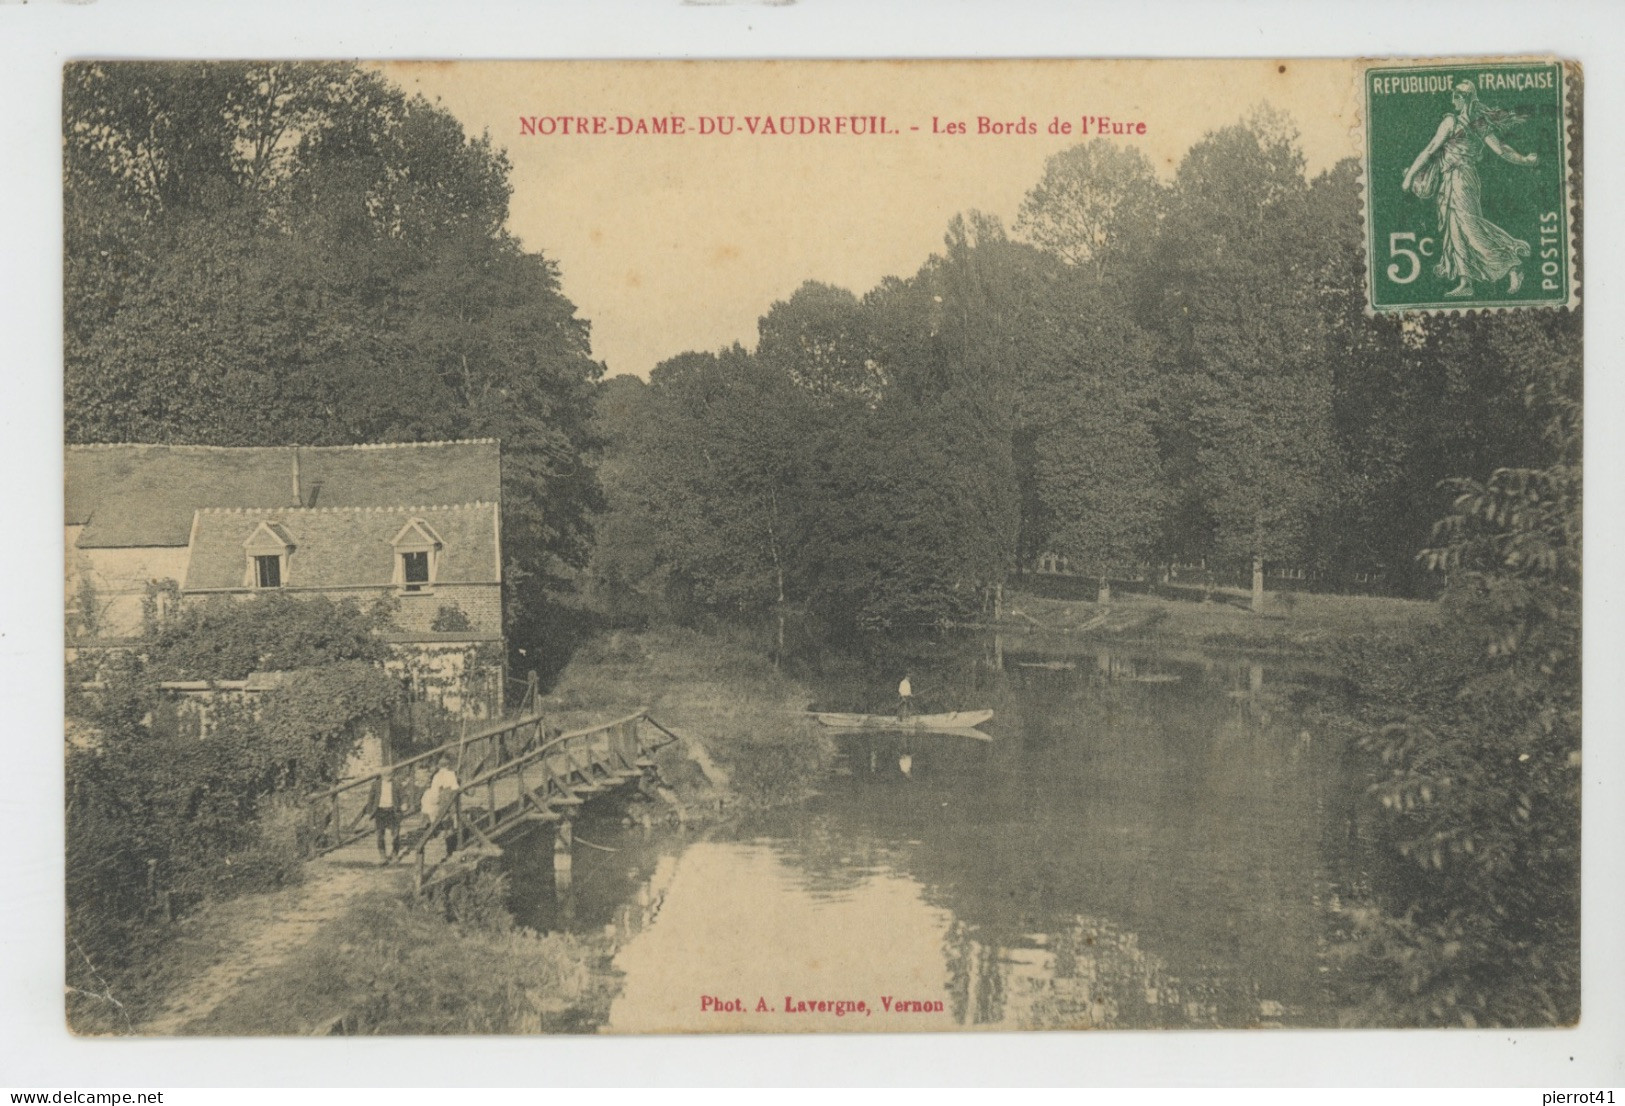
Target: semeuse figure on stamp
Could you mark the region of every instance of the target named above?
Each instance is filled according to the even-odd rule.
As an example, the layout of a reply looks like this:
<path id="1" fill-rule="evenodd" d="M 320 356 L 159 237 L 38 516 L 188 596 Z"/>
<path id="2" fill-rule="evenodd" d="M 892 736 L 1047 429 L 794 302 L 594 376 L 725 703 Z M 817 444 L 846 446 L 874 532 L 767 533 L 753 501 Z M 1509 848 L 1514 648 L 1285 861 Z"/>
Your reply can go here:
<path id="1" fill-rule="evenodd" d="M 1457 82 L 1452 93 L 1453 113 L 1444 117 L 1428 145 L 1420 152 L 1404 175 L 1402 187 L 1423 198 L 1436 199 L 1441 236 L 1440 255 L 1434 269 L 1438 276 L 1459 281 L 1446 295 L 1457 297 L 1473 295 L 1475 281 L 1493 283 L 1507 277 L 1509 294 L 1515 294 L 1522 285 L 1521 263 L 1531 254 L 1530 243 L 1516 238 L 1483 216 L 1478 165 L 1486 148 L 1505 161 L 1522 167 L 1536 164 L 1537 156 L 1518 153 L 1502 141 L 1499 134 L 1522 121 L 1522 116 L 1483 105 L 1472 82 Z"/>

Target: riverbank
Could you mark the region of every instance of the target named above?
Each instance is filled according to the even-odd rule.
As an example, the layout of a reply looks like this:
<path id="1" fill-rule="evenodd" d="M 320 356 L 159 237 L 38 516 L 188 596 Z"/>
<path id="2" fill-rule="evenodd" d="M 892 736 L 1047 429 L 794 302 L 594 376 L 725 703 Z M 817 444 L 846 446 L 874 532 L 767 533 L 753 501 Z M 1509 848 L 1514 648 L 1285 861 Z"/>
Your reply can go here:
<path id="1" fill-rule="evenodd" d="M 76 1033 L 146 1036 L 269 1036 L 588 1032 L 601 1023 L 618 986 L 609 969 L 613 950 L 602 941 L 570 935 L 541 935 L 513 924 L 502 878 L 488 873 L 432 899 L 412 895 L 402 869 L 318 861 L 300 885 L 220 902 L 179 923 L 141 988 L 124 992 L 118 1016 L 74 1019 Z"/>
<path id="2" fill-rule="evenodd" d="M 591 1032 L 602 1022 L 617 986 L 608 969 L 611 949 L 597 947 L 591 939 L 564 934 L 541 934 L 515 925 L 504 904 L 506 888 L 500 876 L 482 875 L 444 897 L 420 898 L 378 886 L 360 891 L 339 915 L 288 956 L 257 971 L 203 1017 L 190 1021 L 184 1032 L 200 1035 L 312 1035 L 530 1034 L 552 1032 Z"/>
<path id="3" fill-rule="evenodd" d="M 1008 635 L 1058 636 L 1084 640 L 1143 644 L 1312 659 L 1331 657 L 1341 644 L 1361 639 L 1391 635 L 1433 617 L 1435 602 L 1381 597 L 1271 592 L 1261 613 L 1252 613 L 1246 591 L 1222 588 L 1211 591 L 1211 601 L 1203 602 L 1196 590 L 1165 595 L 1118 593 L 1110 604 L 1045 597 L 1023 591 L 1008 591 L 999 630 Z"/>
<path id="4" fill-rule="evenodd" d="M 288 887 L 213 902 L 175 924 L 145 969 L 70 1004 L 70 1022 L 77 1033 L 155 1035 L 303 1035 L 315 1033 L 508 1033 L 588 1031 L 601 1022 L 617 986 L 607 973 L 611 951 L 577 936 L 538 933 L 515 926 L 499 892 L 483 876 L 438 902 L 419 902 L 406 887 L 403 870 L 329 857 L 305 865 L 302 879 Z M 546 702 L 551 724 L 567 729 L 588 726 L 643 705 L 682 739 L 659 754 L 661 774 L 676 808 L 686 819 L 797 802 L 811 794 L 833 755 L 828 736 L 797 713 L 811 696 L 777 671 L 744 631 L 726 628 L 711 634 L 663 627 L 638 633 L 612 633 L 583 646 Z"/>
<path id="5" fill-rule="evenodd" d="M 325 859 L 303 862 L 284 885 L 206 901 L 172 923 L 155 923 L 145 933 L 145 951 L 130 967 L 106 980 L 102 995 L 71 994 L 66 1017 L 73 1032 L 84 1035 L 177 1036 L 195 1032 L 194 1025 L 235 994 L 243 983 L 307 945 L 317 932 L 347 911 L 358 896 L 378 892 L 404 895 L 406 886 L 403 869 Z"/>
<path id="6" fill-rule="evenodd" d="M 803 714 L 812 693 L 771 666 L 767 651 L 743 629 L 723 627 L 709 633 L 670 626 L 638 631 L 616 631 L 586 643 L 572 659 L 543 705 L 556 725 L 569 731 L 640 706 L 683 740 L 659 756 L 660 773 L 686 811 L 700 812 L 739 806 L 761 808 L 795 803 L 811 795 L 834 754 L 828 735 Z"/>

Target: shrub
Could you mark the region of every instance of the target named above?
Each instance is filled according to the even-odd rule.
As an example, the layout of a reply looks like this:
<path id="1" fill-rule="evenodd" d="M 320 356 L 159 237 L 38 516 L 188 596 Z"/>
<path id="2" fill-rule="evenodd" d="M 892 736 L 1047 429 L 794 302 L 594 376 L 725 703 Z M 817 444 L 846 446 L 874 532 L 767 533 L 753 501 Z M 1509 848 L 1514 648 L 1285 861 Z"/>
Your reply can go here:
<path id="1" fill-rule="evenodd" d="M 1360 722 L 1359 744 L 1376 776 L 1367 819 L 1377 834 L 1384 863 L 1376 908 L 1357 911 L 1354 958 L 1373 984 L 1362 1000 L 1361 1017 L 1382 1024 L 1570 1025 L 1579 1014 L 1580 586 L 1579 407 L 1562 403 L 1552 429 L 1556 460 L 1543 470 L 1498 470 L 1487 482 L 1460 481 L 1454 512 L 1436 528 L 1441 545 L 1425 554 L 1429 565 L 1453 573 L 1435 624 L 1414 635 L 1371 643 L 1348 659 L 1353 679 L 1347 708 Z"/>
<path id="2" fill-rule="evenodd" d="M 473 624 L 465 612 L 457 604 L 446 604 L 439 607 L 431 625 L 431 630 L 437 632 L 466 632 L 473 630 Z"/>
<path id="3" fill-rule="evenodd" d="M 457 880 L 447 885 L 443 895 L 444 911 L 449 921 L 471 932 L 495 935 L 507 934 L 514 929 L 514 919 L 507 907 L 510 892 L 508 877 L 504 874 L 480 871 L 470 878 Z"/>
<path id="4" fill-rule="evenodd" d="M 258 739 L 271 754 L 290 765 L 289 781 L 298 780 L 308 789 L 332 783 L 354 751 L 365 728 L 384 724 L 402 698 L 403 690 L 399 681 L 374 664 L 352 661 L 319 668 L 302 669 L 289 674 L 285 684 L 264 696 L 257 727 Z"/>
<path id="5" fill-rule="evenodd" d="M 241 850 L 223 860 L 224 869 L 206 890 L 213 897 L 276 889 L 303 880 L 303 865 L 315 836 L 315 823 L 310 808 L 296 797 L 278 794 L 264 803 L 252 827 L 248 842 Z"/>
<path id="6" fill-rule="evenodd" d="M 143 644 L 152 678 L 160 680 L 240 680 L 253 671 L 279 671 L 321 667 L 344 661 L 384 662 L 389 650 L 378 634 L 390 623 L 392 606 L 386 601 L 364 611 L 353 599 L 335 601 L 322 596 L 303 598 L 275 593 L 240 599 L 218 597 L 202 604 L 183 606 L 162 620 L 149 618 Z"/>
<path id="7" fill-rule="evenodd" d="M 166 918 L 196 902 L 277 887 L 298 879 L 312 828 L 299 796 L 336 778 L 366 727 L 385 719 L 402 692 L 399 682 L 364 657 L 383 647 L 352 636 L 367 621 L 354 606 L 289 601 L 259 608 L 272 611 L 271 630 L 255 636 L 239 611 L 209 610 L 154 631 L 156 662 L 149 667 L 134 653 L 110 653 L 96 671 L 100 688 L 82 693 L 71 671 L 69 711 L 88 738 L 68 751 L 66 833 L 69 982 L 89 994 L 105 993 L 105 980 L 136 981 L 153 964 Z M 207 728 L 185 725 L 156 689 L 160 674 L 181 672 L 228 678 L 266 660 L 276 663 L 329 656 L 331 663 L 292 671 L 285 684 L 254 704 L 218 696 L 207 704 Z M 250 659 L 249 643 L 271 643 L 271 653 Z"/>

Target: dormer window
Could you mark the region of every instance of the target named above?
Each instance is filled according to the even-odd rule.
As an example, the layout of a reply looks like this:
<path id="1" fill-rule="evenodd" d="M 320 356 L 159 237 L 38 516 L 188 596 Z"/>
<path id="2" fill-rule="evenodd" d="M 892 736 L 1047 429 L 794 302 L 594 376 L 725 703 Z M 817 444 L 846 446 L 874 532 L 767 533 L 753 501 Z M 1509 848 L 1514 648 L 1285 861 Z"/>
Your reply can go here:
<path id="1" fill-rule="evenodd" d="M 431 593 L 437 575 L 438 559 L 443 543 L 438 533 L 422 519 L 413 518 L 391 539 L 395 552 L 395 585 L 404 593 Z"/>
<path id="2" fill-rule="evenodd" d="M 283 585 L 281 568 L 284 557 L 274 554 L 253 556 L 254 564 L 255 586 L 259 588 L 279 588 Z"/>
<path id="3" fill-rule="evenodd" d="M 277 522 L 261 522 L 244 543 L 246 559 L 245 586 L 257 589 L 277 589 L 286 586 L 290 558 L 295 546 L 288 532 Z"/>
<path id="4" fill-rule="evenodd" d="M 406 591 L 420 591 L 431 582 L 428 551 L 409 551 L 401 553 L 404 586 Z"/>

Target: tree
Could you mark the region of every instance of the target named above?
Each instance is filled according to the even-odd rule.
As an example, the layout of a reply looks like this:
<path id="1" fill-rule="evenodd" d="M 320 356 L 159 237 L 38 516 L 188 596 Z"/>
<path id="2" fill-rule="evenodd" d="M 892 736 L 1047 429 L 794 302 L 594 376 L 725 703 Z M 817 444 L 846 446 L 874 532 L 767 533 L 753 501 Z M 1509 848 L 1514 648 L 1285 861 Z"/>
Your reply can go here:
<path id="1" fill-rule="evenodd" d="M 589 327 L 562 293 L 558 265 L 540 255 L 526 254 L 505 235 L 494 243 L 487 239 L 457 240 L 441 250 L 434 263 L 403 278 L 399 290 L 416 309 L 401 322 L 400 341 L 410 352 L 408 362 L 432 381 L 433 394 L 411 403 L 394 423 L 378 425 L 376 435 L 390 439 L 409 426 L 425 437 L 494 437 L 502 442 L 504 597 L 508 630 L 521 649 L 546 641 L 558 608 L 554 598 L 572 589 L 574 573 L 589 561 L 593 539 L 592 518 L 604 506 L 595 463 L 602 446 L 592 429 L 593 404 L 603 366 L 591 360 Z M 425 425 L 438 416 L 441 427 Z"/>
<path id="2" fill-rule="evenodd" d="M 603 491 L 603 507 L 593 520 L 595 543 L 586 579 L 586 598 L 593 609 L 613 617 L 645 617 L 660 606 L 664 597 L 659 538 L 650 512 L 643 506 L 647 498 L 643 490 L 645 452 L 642 448 L 660 425 L 652 387 L 636 376 L 624 375 L 610 378 L 601 385 L 596 399 L 593 431 L 603 447 L 598 472 Z"/>
<path id="3" fill-rule="evenodd" d="M 1301 555 L 1314 516 L 1326 508 L 1336 477 L 1331 431 L 1331 377 L 1320 318 L 1315 263 L 1305 248 L 1312 229 L 1296 135 L 1285 118 L 1264 110 L 1246 122 L 1211 133 L 1193 147 L 1179 167 L 1155 261 L 1146 276 L 1146 324 L 1160 331 L 1179 371 L 1167 382 L 1175 478 L 1200 505 L 1210 536 L 1185 534 L 1186 541 L 1253 565 L 1253 610 L 1262 608 L 1264 561 Z"/>
<path id="4" fill-rule="evenodd" d="M 1009 241 L 997 219 L 972 211 L 950 221 L 941 255 L 930 258 L 912 280 L 887 282 L 866 299 L 875 316 L 875 356 L 891 386 L 879 412 L 881 433 L 896 437 L 933 439 L 929 453 L 942 461 L 937 477 L 967 498 L 948 516 L 957 519 L 957 564 L 950 576 L 954 586 L 970 590 L 1002 582 L 1014 561 L 1020 529 L 1020 495 L 1015 454 L 1021 381 L 1033 360 L 1032 343 L 1041 340 L 1049 323 L 1040 291 L 1055 274 L 1039 252 Z"/>
<path id="5" fill-rule="evenodd" d="M 1194 382 L 1191 424 L 1199 442 L 1197 460 L 1204 499 L 1216 525 L 1215 552 L 1224 557 L 1252 562 L 1252 609 L 1262 609 L 1264 562 L 1295 557 L 1302 554 L 1314 514 L 1328 508 L 1325 495 L 1329 482 L 1325 467 L 1332 458 L 1327 430 L 1329 389 L 1321 373 L 1307 379 L 1252 377 L 1240 372 L 1212 373 Z"/>
<path id="6" fill-rule="evenodd" d="M 818 438 L 804 533 L 808 601 L 834 631 L 917 631 L 975 612 L 984 586 L 1001 578 L 1007 565 L 1009 532 L 996 529 L 1005 519 L 987 512 L 1002 490 L 996 470 L 978 463 L 978 448 L 991 451 L 1001 444 L 981 436 L 967 441 L 954 435 L 963 428 L 944 410 L 920 412 L 894 406 L 879 411 L 863 423 L 830 427 Z"/>
<path id="7" fill-rule="evenodd" d="M 548 608 L 590 554 L 592 514 L 601 504 L 592 462 L 598 446 L 589 430 L 593 393 L 603 367 L 591 359 L 589 327 L 563 295 L 557 266 L 506 235 L 509 164 L 486 136 L 470 138 L 450 113 L 349 64 L 301 63 L 86 63 L 69 67 L 65 81 L 66 277 L 66 425 L 70 441 L 148 441 L 228 445 L 321 444 L 498 436 L 503 444 L 505 595 L 510 645 L 531 652 L 548 635 Z"/>
<path id="8" fill-rule="evenodd" d="M 784 372 L 799 386 L 823 402 L 850 401 L 873 403 L 884 393 L 886 382 L 869 356 L 866 316 L 857 298 L 847 290 L 808 280 L 786 301 L 776 301 L 759 322 L 758 358 Z"/>
<path id="9" fill-rule="evenodd" d="M 1152 403 L 1154 382 L 1152 371 L 1153 342 L 1136 328 L 1112 314 L 1083 329 L 1090 337 L 1075 346 L 1077 361 L 1039 392 L 1044 414 L 1035 442 L 1034 480 L 1038 498 L 1050 519 L 1049 549 L 1099 579 L 1101 601 L 1110 601 L 1110 577 L 1135 569 L 1153 556 L 1162 526 L 1167 500 Z"/>
<path id="10" fill-rule="evenodd" d="M 686 353 L 665 362 L 651 373 L 650 423 L 631 449 L 633 459 L 627 477 L 636 497 L 637 510 L 655 528 L 660 559 L 676 580 L 699 603 L 743 612 L 764 610 L 791 600 L 796 590 L 801 535 L 798 508 L 808 443 L 815 435 L 811 403 L 789 377 L 737 346 L 717 354 Z"/>
<path id="11" fill-rule="evenodd" d="M 1548 453 L 1544 427 L 1524 399 L 1528 388 L 1545 386 L 1557 367 L 1563 380 L 1576 380 L 1581 346 L 1578 315 L 1567 312 L 1525 312 L 1494 316 L 1373 316 L 1365 313 L 1364 264 L 1359 247 L 1360 213 L 1355 162 L 1343 161 L 1311 184 L 1309 196 L 1314 242 L 1307 253 L 1324 261 L 1320 274 L 1322 326 L 1332 375 L 1332 428 L 1343 475 L 1337 486 L 1337 511 L 1323 517 L 1313 543 L 1322 558 L 1356 569 L 1381 568 L 1394 588 L 1410 593 L 1434 594 L 1440 582 L 1413 555 L 1428 540 L 1434 524 L 1452 505 L 1449 480 L 1502 467 L 1534 466 Z"/>
<path id="12" fill-rule="evenodd" d="M 1072 265 L 1086 268 L 1099 284 L 1128 259 L 1129 251 L 1145 251 L 1154 236 L 1163 202 L 1162 188 L 1149 161 L 1138 149 L 1099 138 L 1050 156 L 1042 178 L 1023 200 L 1016 227 L 1029 242 Z"/>
<path id="13" fill-rule="evenodd" d="M 1437 378 L 1437 361 L 1421 356 L 1419 318 L 1367 314 L 1364 260 L 1359 244 L 1361 222 L 1357 161 L 1346 158 L 1311 183 L 1308 199 L 1313 256 L 1320 258 L 1319 297 L 1327 361 L 1331 369 L 1331 432 L 1342 470 L 1335 511 L 1322 514 L 1309 542 L 1316 558 L 1343 571 L 1382 572 L 1390 585 L 1408 590 L 1422 581 L 1414 556 L 1445 504 L 1432 488 L 1444 473 L 1424 471 L 1423 452 L 1449 427 L 1440 420 L 1438 399 L 1427 382 Z"/>
<path id="14" fill-rule="evenodd" d="M 617 517 L 604 525 L 623 537 L 635 533 L 639 519 L 653 535 L 654 561 L 674 588 L 705 608 L 748 613 L 805 603 L 835 629 L 915 627 L 961 616 L 978 604 L 982 588 L 1003 579 L 1014 549 L 1017 515 L 1012 440 L 1020 344 L 1033 316 L 1027 289 L 1046 267 L 1037 251 L 1008 242 L 995 222 L 974 217 L 951 226 L 947 256 L 934 258 L 911 280 L 890 279 L 859 302 L 837 290 L 810 284 L 764 317 L 760 350 L 681 355 L 656 368 L 646 393 L 626 389 L 604 410 L 634 421 L 619 426 L 609 463 Z M 635 564 L 639 547 L 630 541 L 625 549 Z"/>

